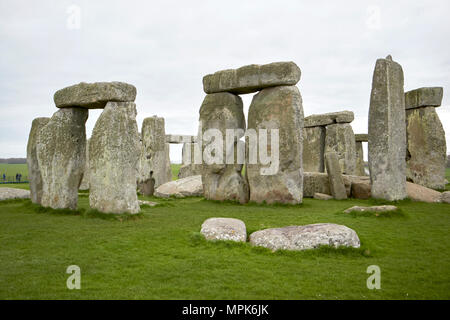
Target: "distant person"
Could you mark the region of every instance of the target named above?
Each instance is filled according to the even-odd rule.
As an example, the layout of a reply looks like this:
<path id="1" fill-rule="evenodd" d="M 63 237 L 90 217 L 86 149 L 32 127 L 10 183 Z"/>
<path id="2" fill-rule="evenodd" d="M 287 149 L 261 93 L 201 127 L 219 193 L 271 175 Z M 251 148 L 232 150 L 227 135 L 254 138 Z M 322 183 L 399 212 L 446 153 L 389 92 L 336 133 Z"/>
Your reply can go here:
<path id="1" fill-rule="evenodd" d="M 6 174 L 4 172 L 3 176 L 3 180 L 6 181 Z"/>
<path id="2" fill-rule="evenodd" d="M 22 176 L 19 172 L 17 181 L 20 183 L 21 179 L 21 175 Z"/>

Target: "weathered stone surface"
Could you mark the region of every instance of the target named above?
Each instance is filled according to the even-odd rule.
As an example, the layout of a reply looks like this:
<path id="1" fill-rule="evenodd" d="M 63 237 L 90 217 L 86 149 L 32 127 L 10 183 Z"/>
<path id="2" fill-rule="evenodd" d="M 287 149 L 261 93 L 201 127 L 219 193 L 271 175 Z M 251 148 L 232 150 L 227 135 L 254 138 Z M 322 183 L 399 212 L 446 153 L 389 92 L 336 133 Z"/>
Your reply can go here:
<path id="1" fill-rule="evenodd" d="M 272 129 L 279 129 L 279 156 L 272 159 L 269 165 L 263 165 L 258 158 L 257 164 L 247 163 L 246 172 L 250 187 L 250 200 L 259 203 L 265 202 L 270 203 L 284 203 L 297 204 L 302 202 L 303 194 L 303 170 L 302 165 L 303 133 L 303 114 L 302 99 L 297 86 L 281 86 L 263 90 L 254 96 L 249 109 L 248 130 L 254 129 L 259 135 L 261 129 L 267 129 L 267 152 L 275 152 L 275 145 L 270 138 Z M 270 165 L 277 171 L 265 172 Z M 262 147 L 260 143 L 258 152 L 261 153 Z M 275 165 L 278 160 L 278 166 Z"/>
<path id="2" fill-rule="evenodd" d="M 304 123 L 305 128 L 309 127 L 324 126 L 332 124 L 341 123 L 351 123 L 354 119 L 354 113 L 350 111 L 339 111 L 341 112 L 336 112 L 321 114 L 315 114 L 305 117 L 305 125 Z"/>
<path id="3" fill-rule="evenodd" d="M 432 203 L 440 202 L 441 200 L 441 193 L 432 189 L 416 184 L 407 181 L 406 186 L 407 195 L 411 200 L 416 201 L 418 201 Z"/>
<path id="4" fill-rule="evenodd" d="M 153 207 L 158 205 L 160 203 L 155 202 L 142 200 L 138 200 L 139 206 L 145 206 L 143 205 Z"/>
<path id="5" fill-rule="evenodd" d="M 38 138 L 40 131 L 50 120 L 50 118 L 45 118 L 37 118 L 33 120 L 31 128 L 29 135 L 27 147 L 27 160 L 28 172 L 29 184 L 31 196 L 31 200 L 33 203 L 40 204 L 42 195 L 43 185 L 41 174 L 38 162 L 37 153 L 36 149 L 37 145 Z"/>
<path id="6" fill-rule="evenodd" d="M 181 166 L 178 174 L 178 178 L 184 178 L 189 176 L 200 175 L 201 175 L 201 171 L 202 167 L 201 164 L 197 164 L 196 165 L 194 156 L 196 147 L 197 148 L 199 148 L 197 143 L 185 143 L 184 145 L 183 143 L 182 156 L 182 166 Z"/>
<path id="7" fill-rule="evenodd" d="M 347 199 L 347 193 L 339 164 L 339 161 L 336 153 L 330 152 L 325 154 L 325 160 L 329 181 L 331 194 L 332 194 L 334 198 L 338 200 Z"/>
<path id="8" fill-rule="evenodd" d="M 450 203 L 450 191 L 445 191 L 447 192 L 443 192 L 441 195 L 441 202 L 446 203 Z"/>
<path id="9" fill-rule="evenodd" d="M 300 80 L 301 72 L 299 67 L 293 62 L 276 62 L 263 65 L 249 65 L 236 69 L 231 69 L 219 71 L 213 74 L 206 75 L 203 79 L 203 85 L 205 93 L 230 92 L 230 93 L 241 94 L 256 92 L 268 87 L 287 85 L 295 85 Z"/>
<path id="10" fill-rule="evenodd" d="M 356 149 L 355 158 L 355 169 L 354 173 L 359 176 L 363 176 L 366 175 L 365 170 L 364 157 L 364 153 L 363 149 L 362 142 L 355 142 L 355 151 Z"/>
<path id="11" fill-rule="evenodd" d="M 184 178 L 168 182 L 160 186 L 155 190 L 154 195 L 155 197 L 166 198 L 172 197 L 181 198 L 191 196 L 203 196 L 203 191 L 202 178 L 200 174 L 195 176 L 191 176 Z"/>
<path id="12" fill-rule="evenodd" d="M 169 146 L 166 142 L 165 127 L 165 123 L 164 118 L 153 116 L 153 117 L 144 118 L 141 131 L 141 148 L 139 162 L 138 191 L 144 195 L 152 195 L 155 188 L 167 182 L 172 180 L 172 176 L 170 168 L 170 159 L 168 159 L 169 150 Z"/>
<path id="13" fill-rule="evenodd" d="M 120 102 L 133 102 L 136 97 L 136 89 L 133 85 L 121 82 L 103 82 L 89 83 L 81 82 L 81 83 L 67 87 L 57 91 L 54 95 L 54 100 L 56 107 L 60 108 L 73 107 L 78 107 L 90 109 L 103 109 L 109 101 Z"/>
<path id="14" fill-rule="evenodd" d="M 408 179 L 417 184 L 434 189 L 445 189 L 445 172 L 447 152 L 445 134 L 442 124 L 434 107 L 425 107 L 423 108 L 407 110 L 406 115 L 407 148 L 406 161 L 406 175 Z"/>
<path id="15" fill-rule="evenodd" d="M 406 198 L 406 161 L 405 163 L 406 148 L 405 106 L 403 84 L 403 74 L 402 67 L 397 63 L 388 59 L 378 59 L 375 68 L 373 76 L 372 85 L 369 114 L 368 143 L 369 157 L 369 167 L 372 186 L 372 197 L 392 201 Z"/>
<path id="16" fill-rule="evenodd" d="M 86 159 L 85 166 L 83 174 L 83 177 L 80 185 L 79 190 L 88 190 L 89 188 L 89 138 L 86 142 Z"/>
<path id="17" fill-rule="evenodd" d="M 252 245 L 265 247 L 274 250 L 298 250 L 313 249 L 325 245 L 335 247 L 343 246 L 356 248 L 360 247 L 360 241 L 355 231 L 345 226 L 328 223 L 321 223 L 302 226 L 292 226 L 280 228 L 267 229 L 258 231 L 251 234 L 249 238 Z"/>
<path id="18" fill-rule="evenodd" d="M 140 209 L 136 192 L 137 169 L 140 152 L 139 135 L 136 120 L 136 105 L 132 102 L 109 102 L 95 124 L 89 146 L 90 180 L 90 190 L 89 199 L 91 208 L 106 213 L 120 214 L 125 213 L 138 213 Z"/>
<path id="19" fill-rule="evenodd" d="M 226 200 L 238 201 L 242 203 L 248 202 L 249 192 L 247 181 L 242 177 L 241 173 L 243 165 L 237 163 L 236 159 L 237 151 L 237 138 L 234 142 L 234 146 L 227 146 L 226 141 L 226 129 L 242 129 L 242 133 L 239 138 L 243 136 L 245 128 L 245 117 L 244 117 L 242 100 L 239 96 L 229 93 L 215 93 L 206 95 L 201 107 L 200 112 L 201 136 L 205 139 L 204 133 L 212 129 L 217 130 L 221 133 L 222 137 L 212 137 L 210 141 L 203 141 L 202 149 L 203 155 L 208 154 L 214 154 L 216 159 L 207 159 L 203 158 L 202 173 L 202 179 L 205 199 L 217 200 L 221 201 Z M 226 148 L 233 148 L 235 157 L 233 164 L 226 164 Z M 217 148 L 221 147 L 217 144 L 222 144 L 222 152 Z"/>
<path id="20" fill-rule="evenodd" d="M 430 106 L 437 107 L 441 105 L 443 94 L 443 87 L 425 87 L 409 91 L 405 93 L 405 108 L 410 109 Z"/>
<path id="21" fill-rule="evenodd" d="M 303 170 L 306 172 L 324 172 L 324 161 L 325 139 L 325 127 L 317 127 L 303 128 Z"/>
<path id="22" fill-rule="evenodd" d="M 247 236 L 245 223 L 240 220 L 232 218 L 209 218 L 202 224 L 201 228 L 201 232 L 207 240 L 226 240 L 240 242 L 246 242 Z"/>
<path id="23" fill-rule="evenodd" d="M 30 198 L 30 191 L 28 190 L 14 188 L 0 187 L 0 201 L 6 200 L 19 199 L 26 199 Z M 37 202 L 32 201 L 36 204 Z"/>
<path id="24" fill-rule="evenodd" d="M 368 142 L 368 134 L 355 134 L 355 141 L 358 142 Z"/>
<path id="25" fill-rule="evenodd" d="M 166 143 L 176 144 L 187 143 L 189 142 L 194 143 L 192 142 L 197 142 L 197 138 L 196 136 L 186 135 L 179 135 L 167 134 L 166 137 Z"/>
<path id="26" fill-rule="evenodd" d="M 360 199 L 369 199 L 371 196 L 371 190 L 370 181 L 363 181 L 359 182 L 355 182 L 351 184 L 351 195 L 353 198 Z"/>
<path id="27" fill-rule="evenodd" d="M 353 175 L 356 171 L 356 154 L 355 139 L 354 135 L 353 130 L 350 124 L 334 124 L 326 126 L 325 153 L 331 152 L 335 152 L 338 157 L 340 167 L 343 174 L 348 174 Z"/>
<path id="28" fill-rule="evenodd" d="M 329 180 L 327 173 L 309 172 L 303 172 L 303 197 L 313 197 L 315 193 L 319 193 L 331 195 Z"/>
<path id="29" fill-rule="evenodd" d="M 42 190 L 41 205 L 45 207 L 50 207 L 56 209 L 68 208 L 69 209 L 76 209 L 78 200 L 78 189 L 81 182 L 86 160 L 86 142 L 85 123 L 88 117 L 88 110 L 80 108 L 65 108 L 55 112 L 48 123 L 40 130 L 37 141 L 36 150 L 38 161 L 42 179 Z"/>
<path id="30" fill-rule="evenodd" d="M 314 199 L 323 200 L 329 200 L 334 198 L 331 195 L 319 193 L 315 193 L 314 195 Z"/>
<path id="31" fill-rule="evenodd" d="M 382 205 L 380 206 L 373 206 L 369 207 L 361 206 L 354 206 L 350 208 L 345 210 L 344 213 L 359 212 L 377 212 L 375 213 L 386 212 L 395 211 L 399 209 L 395 206 L 391 205 Z"/>

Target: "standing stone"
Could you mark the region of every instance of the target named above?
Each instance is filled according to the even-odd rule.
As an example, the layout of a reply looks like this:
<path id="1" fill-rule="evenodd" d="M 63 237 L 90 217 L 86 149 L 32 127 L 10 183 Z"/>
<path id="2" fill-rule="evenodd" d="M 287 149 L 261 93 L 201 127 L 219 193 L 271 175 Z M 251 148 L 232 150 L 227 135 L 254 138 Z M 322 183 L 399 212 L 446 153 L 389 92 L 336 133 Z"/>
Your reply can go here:
<path id="1" fill-rule="evenodd" d="M 86 160 L 85 169 L 84 169 L 82 181 L 80 185 L 79 190 L 88 190 L 89 188 L 89 140 L 90 142 L 89 138 L 86 142 Z"/>
<path id="2" fill-rule="evenodd" d="M 178 174 L 178 178 L 183 178 L 187 177 L 201 174 L 201 165 L 197 164 L 195 164 L 195 157 L 194 159 L 195 148 L 199 148 L 197 143 L 192 143 L 188 142 L 190 143 L 185 143 L 183 144 L 182 155 L 182 166 L 181 166 Z"/>
<path id="3" fill-rule="evenodd" d="M 356 165 L 355 174 L 359 176 L 364 176 L 366 175 L 365 170 L 364 155 L 362 142 L 367 142 L 368 140 L 368 135 L 366 134 L 355 134 L 355 138 L 356 158 Z"/>
<path id="4" fill-rule="evenodd" d="M 142 140 L 141 151 L 139 162 L 139 168 L 138 187 L 140 192 L 144 195 L 152 195 L 155 189 L 159 186 L 171 180 L 169 149 L 169 145 L 166 141 L 165 128 L 165 123 L 164 118 L 154 116 L 154 117 L 145 118 L 142 125 L 141 140 Z"/>
<path id="5" fill-rule="evenodd" d="M 406 152 L 405 102 L 403 85 L 404 81 L 402 67 L 397 63 L 389 59 L 377 59 L 373 76 L 372 85 L 369 114 L 368 143 L 370 176 L 372 185 L 371 194 L 373 198 L 378 198 L 391 201 L 403 199 L 407 196 L 406 191 L 406 164 L 405 160 Z"/>
<path id="6" fill-rule="evenodd" d="M 446 146 L 445 132 L 438 115 L 433 107 L 423 107 L 416 109 L 410 109 L 406 110 L 407 142 L 406 167 L 406 174 L 408 179 L 417 184 L 434 189 L 445 189 L 445 177 L 446 155 L 447 151 Z"/>
<path id="7" fill-rule="evenodd" d="M 335 199 L 340 200 L 347 199 L 347 193 L 340 167 L 339 160 L 336 153 L 330 152 L 325 154 L 325 161 L 330 185 L 330 189 L 331 193 Z"/>
<path id="8" fill-rule="evenodd" d="M 39 135 L 41 130 L 50 120 L 50 118 L 43 118 L 37 118 L 33 120 L 28 140 L 27 149 L 27 160 L 28 172 L 30 191 L 31 200 L 33 203 L 40 204 L 43 190 L 43 184 L 40 170 L 37 157 L 37 143 Z"/>
<path id="9" fill-rule="evenodd" d="M 325 127 L 321 126 L 315 127 L 309 127 L 303 129 L 303 168 L 304 172 L 324 172 L 324 162 L 325 140 Z"/>
<path id="10" fill-rule="evenodd" d="M 89 146 L 90 180 L 90 189 L 89 200 L 91 208 L 96 209 L 101 212 L 118 214 L 123 213 L 138 213 L 140 209 L 136 192 L 137 167 L 140 153 L 139 137 L 136 119 L 136 105 L 132 102 L 109 102 L 95 124 Z"/>
<path id="11" fill-rule="evenodd" d="M 356 168 L 356 156 L 355 137 L 352 128 L 350 124 L 346 123 L 341 124 L 337 124 L 326 125 L 325 153 L 331 152 L 335 152 L 338 157 L 341 170 L 343 174 L 351 175 L 355 174 Z"/>
<path id="12" fill-rule="evenodd" d="M 271 130 L 275 129 L 279 130 L 279 141 L 278 170 L 274 173 L 263 175 L 261 169 L 265 169 L 274 164 L 273 162 L 267 165 L 261 163 L 259 158 L 256 164 L 247 163 L 246 171 L 250 187 L 250 200 L 259 203 L 265 202 L 270 203 L 284 203 L 297 204 L 302 202 L 303 196 L 303 177 L 302 156 L 303 140 L 303 111 L 301 94 L 296 86 L 281 86 L 277 87 L 264 89 L 254 96 L 249 108 L 248 129 L 254 129 L 259 137 L 261 129 L 267 129 L 267 153 L 271 155 L 274 149 L 271 139 Z M 262 146 L 258 142 L 258 154 L 261 154 Z"/>
<path id="13" fill-rule="evenodd" d="M 355 142 L 356 155 L 355 166 L 355 175 L 362 176 L 366 175 L 365 174 L 364 163 L 364 159 L 363 146 L 361 141 L 356 141 L 358 142 Z"/>
<path id="14" fill-rule="evenodd" d="M 36 148 L 37 156 L 42 179 L 42 192 L 41 205 L 45 207 L 50 207 L 56 209 L 76 209 L 78 200 L 78 190 L 83 174 L 86 158 L 86 144 L 85 123 L 88 117 L 88 110 L 80 108 L 65 108 L 55 112 L 49 122 L 40 131 Z"/>
<path id="15" fill-rule="evenodd" d="M 204 100 L 200 109 L 200 115 L 201 135 L 203 138 L 202 152 L 203 150 L 202 180 L 205 198 L 213 200 L 227 200 L 238 201 L 242 203 L 248 202 L 249 192 L 247 181 L 241 175 L 243 164 L 239 164 L 236 159 L 238 144 L 238 139 L 243 136 L 245 128 L 245 120 L 242 100 L 239 96 L 229 93 L 215 93 L 206 95 Z M 218 163 L 207 163 L 205 157 L 205 153 L 220 156 L 218 152 L 214 147 L 216 139 L 214 136 L 210 142 L 205 141 L 205 131 L 212 132 L 208 129 L 216 129 L 222 134 L 221 141 L 223 147 L 222 160 L 214 161 Z M 232 146 L 227 146 L 226 141 L 226 129 L 241 129 L 243 132 L 236 137 Z M 226 164 L 226 148 L 234 149 L 234 163 Z M 210 147 L 212 152 L 208 152 Z"/>

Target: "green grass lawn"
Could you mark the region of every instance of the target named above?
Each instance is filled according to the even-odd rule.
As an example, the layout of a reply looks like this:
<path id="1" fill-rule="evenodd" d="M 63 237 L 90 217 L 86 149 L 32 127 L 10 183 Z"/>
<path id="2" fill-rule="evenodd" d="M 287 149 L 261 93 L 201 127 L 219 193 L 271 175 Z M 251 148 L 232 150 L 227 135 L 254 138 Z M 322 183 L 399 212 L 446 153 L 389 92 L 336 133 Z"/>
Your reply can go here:
<path id="1" fill-rule="evenodd" d="M 290 299 L 450 299 L 450 204 L 429 204 L 405 200 L 398 203 L 403 215 L 388 217 L 343 215 L 342 210 L 354 205 L 371 205 L 379 203 L 372 200 L 325 201 L 305 199 L 303 205 L 293 206 L 220 203 L 199 198 L 176 199 L 140 198 L 161 203 L 155 207 L 143 207 L 142 214 L 122 221 L 102 216 L 89 211 L 87 194 L 79 197 L 79 210 L 73 213 L 42 210 L 25 200 L 0 202 L 0 299 Z M 244 220 L 248 234 L 264 228 L 325 222 L 343 224 L 355 230 L 361 239 L 362 248 L 341 250 L 326 248 L 301 252 L 274 252 L 244 244 L 236 244 L 228 242 L 206 242 L 199 233 L 201 225 L 208 217 L 231 217 Z M 70 290 L 66 289 L 66 267 L 74 264 L 81 267 L 82 290 Z M 367 268 L 370 264 L 381 267 L 381 290 L 370 290 L 366 288 Z M 2 185 L 23 188 L 28 185 Z"/>
<path id="2" fill-rule="evenodd" d="M 291 206 L 243 205 L 208 201 L 201 198 L 171 199 L 141 198 L 160 202 L 160 206 L 143 208 L 143 213 L 137 217 L 123 221 L 99 217 L 88 210 L 88 196 L 80 196 L 78 214 L 59 213 L 49 210 L 41 212 L 27 200 L 0 202 L 0 299 L 142 299 L 415 299 L 450 299 L 450 206 L 446 204 L 428 204 L 403 201 L 398 204 L 404 216 L 385 217 L 351 216 L 339 212 L 353 205 L 368 205 L 375 202 L 365 200 L 325 201 L 305 199 L 303 205 Z M 325 222 L 342 224 L 354 229 L 362 241 L 362 249 L 340 250 L 327 248 L 300 252 L 275 252 L 247 245 L 225 242 L 213 243 L 204 241 L 199 233 L 202 222 L 209 217 L 232 217 L 241 219 L 246 223 L 248 233 L 264 228 Z M 66 267 L 74 264 L 81 267 L 82 290 L 70 290 L 66 289 Z M 370 264 L 381 267 L 381 290 L 370 290 L 366 288 L 367 268 Z"/>
<path id="3" fill-rule="evenodd" d="M 3 181 L 3 174 L 7 174 L 5 175 L 10 178 L 9 180 L 15 179 L 16 174 L 18 173 L 22 174 L 22 180 L 24 180 L 24 178 L 28 176 L 28 168 L 26 164 L 8 164 L 0 163 L 0 181 Z"/>

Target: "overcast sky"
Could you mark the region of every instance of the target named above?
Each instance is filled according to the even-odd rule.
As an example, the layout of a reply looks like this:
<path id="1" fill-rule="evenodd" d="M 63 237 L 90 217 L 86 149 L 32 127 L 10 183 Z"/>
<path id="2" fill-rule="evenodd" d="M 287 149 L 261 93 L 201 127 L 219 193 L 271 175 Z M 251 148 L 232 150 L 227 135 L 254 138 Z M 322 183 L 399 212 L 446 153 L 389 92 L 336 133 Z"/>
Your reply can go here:
<path id="1" fill-rule="evenodd" d="M 444 99 L 441 107 L 437 109 L 447 135 L 447 145 L 450 150 L 450 53 L 450 1 L 260 1 L 133 1 L 127 0 L 89 1 L 85 0 L 61 1 L 36 1 L 0 0 L 0 158 L 26 156 L 26 145 L 32 120 L 37 117 L 49 117 L 57 110 L 53 102 L 53 95 L 56 90 L 79 82 L 112 81 L 124 81 L 137 86 L 138 127 L 145 117 L 156 115 L 165 117 L 166 133 L 179 134 L 196 134 L 199 108 L 205 95 L 202 88 L 202 76 L 215 71 L 254 63 L 261 64 L 277 61 L 295 61 L 303 74 L 298 85 L 302 95 L 305 115 L 351 109 L 355 114 L 355 120 L 352 124 L 355 133 L 367 133 L 367 121 L 372 75 L 376 59 L 391 54 L 403 67 L 405 78 L 405 91 L 425 86 L 444 86 Z M 90 111 L 86 129 L 89 137 L 101 110 Z M 171 148 L 171 157 L 175 162 L 181 160 L 181 148 Z M 243 95 L 246 114 L 253 95 Z"/>

